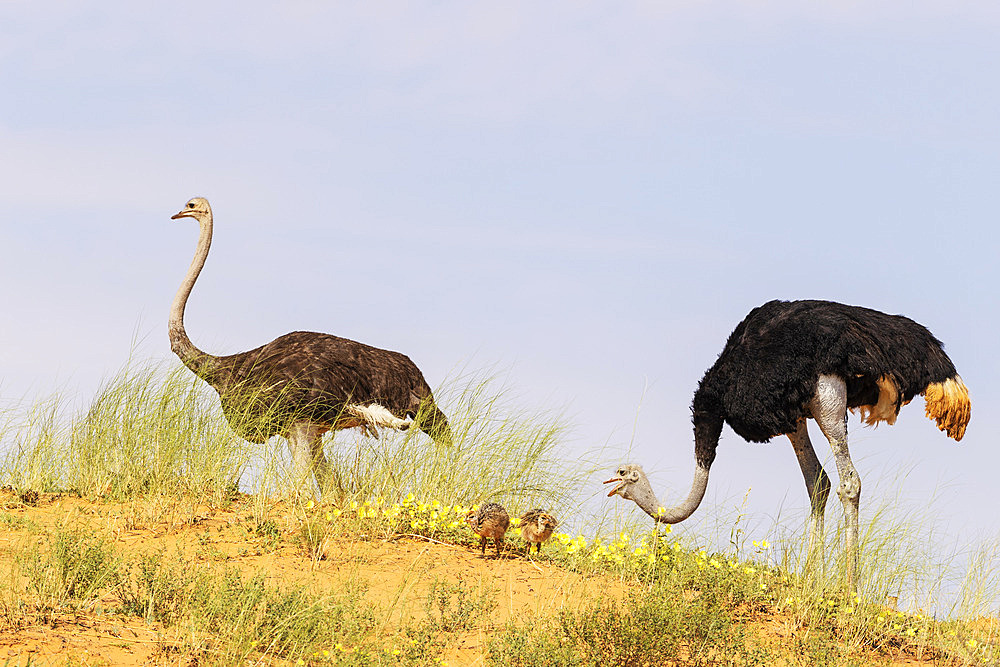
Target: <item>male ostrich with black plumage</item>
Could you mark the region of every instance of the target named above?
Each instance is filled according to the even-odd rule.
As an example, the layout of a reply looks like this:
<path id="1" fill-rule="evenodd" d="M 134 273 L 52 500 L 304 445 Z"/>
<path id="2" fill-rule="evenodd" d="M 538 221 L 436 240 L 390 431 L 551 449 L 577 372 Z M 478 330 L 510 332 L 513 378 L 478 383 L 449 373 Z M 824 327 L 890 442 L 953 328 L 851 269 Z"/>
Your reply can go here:
<path id="1" fill-rule="evenodd" d="M 246 440 L 260 444 L 276 434 L 288 439 L 296 488 L 309 483 L 313 472 L 322 493 L 329 469 L 323 450 L 322 435 L 330 430 L 359 427 L 370 435 L 377 434 L 376 427 L 404 430 L 415 422 L 438 443 L 450 444 L 452 435 L 446 417 L 435 405 L 431 390 L 420 371 L 407 356 L 328 334 L 301 331 L 288 333 L 256 349 L 232 355 L 213 356 L 197 348 L 187 336 L 183 321 L 186 303 L 208 256 L 213 234 L 213 215 L 207 199 L 195 197 L 171 219 L 194 218 L 201 227 L 195 256 L 173 302 L 169 322 L 170 346 L 184 364 L 219 393 L 224 415 L 235 432 Z"/>
<path id="2" fill-rule="evenodd" d="M 860 478 L 850 459 L 847 438 L 847 411 L 857 410 L 865 424 L 894 423 L 900 408 L 921 393 L 925 399 L 927 416 L 956 441 L 962 439 L 971 414 L 968 390 L 939 342 L 925 327 L 905 317 L 827 301 L 775 301 L 753 309 L 731 334 L 719 358 L 701 380 L 692 400 L 696 469 L 690 494 L 680 505 L 667 509 L 659 504 L 642 469 L 636 465 L 623 466 L 607 483 L 618 482 L 609 494 L 632 500 L 659 522 L 675 524 L 689 517 L 698 507 L 704 495 L 723 424 L 727 422 L 738 435 L 751 442 L 765 442 L 778 435 L 786 435 L 792 443 L 810 495 L 811 507 L 809 553 L 823 545 L 823 515 L 832 484 L 816 455 L 807 433 L 806 418 L 814 418 L 832 447 L 840 479 L 837 491 L 845 510 L 849 588 L 857 588 Z"/>

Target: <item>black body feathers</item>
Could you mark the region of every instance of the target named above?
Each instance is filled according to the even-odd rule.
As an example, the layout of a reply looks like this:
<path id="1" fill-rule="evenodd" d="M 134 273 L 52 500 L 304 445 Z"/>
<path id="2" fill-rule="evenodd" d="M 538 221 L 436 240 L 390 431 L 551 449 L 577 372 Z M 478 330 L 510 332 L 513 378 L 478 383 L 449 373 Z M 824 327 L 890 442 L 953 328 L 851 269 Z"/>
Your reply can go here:
<path id="1" fill-rule="evenodd" d="M 869 423 L 894 420 L 899 408 L 930 385 L 958 377 L 954 366 L 942 348 L 942 344 L 923 326 L 906 317 L 887 314 L 871 309 L 825 301 L 775 301 L 753 309 L 731 334 L 719 358 L 700 381 L 692 406 L 696 430 L 718 431 L 723 419 L 739 435 L 750 442 L 764 442 L 775 436 L 795 432 L 798 420 L 809 416 L 808 407 L 820 375 L 832 375 L 842 378 L 848 387 L 848 407 L 872 411 L 878 403 L 879 412 L 868 418 Z M 698 452 L 699 460 L 715 452 Z M 969 418 L 965 393 L 965 423 Z"/>

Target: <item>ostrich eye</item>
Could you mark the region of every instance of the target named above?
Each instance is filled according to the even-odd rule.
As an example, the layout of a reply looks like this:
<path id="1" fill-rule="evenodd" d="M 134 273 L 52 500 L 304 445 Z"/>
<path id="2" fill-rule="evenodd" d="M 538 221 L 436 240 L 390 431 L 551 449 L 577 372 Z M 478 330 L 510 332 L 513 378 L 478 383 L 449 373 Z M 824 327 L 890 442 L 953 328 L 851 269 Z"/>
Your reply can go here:
<path id="1" fill-rule="evenodd" d="M 195 204 L 193 202 L 189 202 L 187 205 L 188 208 L 191 209 L 195 208 Z"/>
<path id="2" fill-rule="evenodd" d="M 622 469 L 617 470 L 619 476 L 623 476 L 627 473 L 626 472 L 623 467 Z"/>

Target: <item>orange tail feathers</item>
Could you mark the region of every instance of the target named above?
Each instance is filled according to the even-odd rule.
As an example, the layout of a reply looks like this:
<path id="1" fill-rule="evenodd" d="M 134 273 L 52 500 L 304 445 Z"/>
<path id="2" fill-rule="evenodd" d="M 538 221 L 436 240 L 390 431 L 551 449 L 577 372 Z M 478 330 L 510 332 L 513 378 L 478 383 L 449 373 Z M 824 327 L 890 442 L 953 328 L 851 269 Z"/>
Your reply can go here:
<path id="1" fill-rule="evenodd" d="M 929 419 L 936 421 L 939 429 L 945 431 L 947 435 L 957 441 L 961 440 L 964 434 L 971 415 L 971 406 L 968 390 L 961 378 L 957 375 L 942 382 L 929 384 L 923 392 L 926 404 L 926 414 Z"/>

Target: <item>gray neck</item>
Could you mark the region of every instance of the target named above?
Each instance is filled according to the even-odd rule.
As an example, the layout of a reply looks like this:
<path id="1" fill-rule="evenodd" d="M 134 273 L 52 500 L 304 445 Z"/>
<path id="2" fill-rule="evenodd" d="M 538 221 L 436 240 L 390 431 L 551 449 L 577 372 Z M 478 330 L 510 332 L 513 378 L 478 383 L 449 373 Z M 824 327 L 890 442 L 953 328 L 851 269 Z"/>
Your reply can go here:
<path id="1" fill-rule="evenodd" d="M 212 241 L 213 225 L 211 212 L 207 217 L 199 220 L 200 232 L 196 252 L 189 268 L 174 298 L 170 312 L 168 331 L 172 350 L 189 369 L 200 375 L 207 370 L 206 365 L 214 358 L 195 346 L 187 335 L 183 321 L 186 304 L 195 283 L 206 261 Z"/>
<path id="2" fill-rule="evenodd" d="M 696 468 L 691 488 L 687 497 L 678 505 L 659 511 L 660 507 L 646 478 L 641 489 L 633 489 L 632 494 L 642 493 L 642 499 L 634 498 L 635 502 L 648 514 L 659 522 L 671 524 L 678 523 L 688 518 L 699 506 L 706 492 L 710 468 L 714 460 L 724 420 L 717 414 L 706 412 L 696 412 L 693 419 L 694 425 L 695 451 Z"/>
<path id="3" fill-rule="evenodd" d="M 709 474 L 709 469 L 699 464 L 696 468 L 692 486 L 686 499 L 676 506 L 667 508 L 660 504 L 648 483 L 634 487 L 631 491 L 632 498 L 640 508 L 657 521 L 662 523 L 673 524 L 678 523 L 688 518 L 699 506 L 706 492 Z"/>

